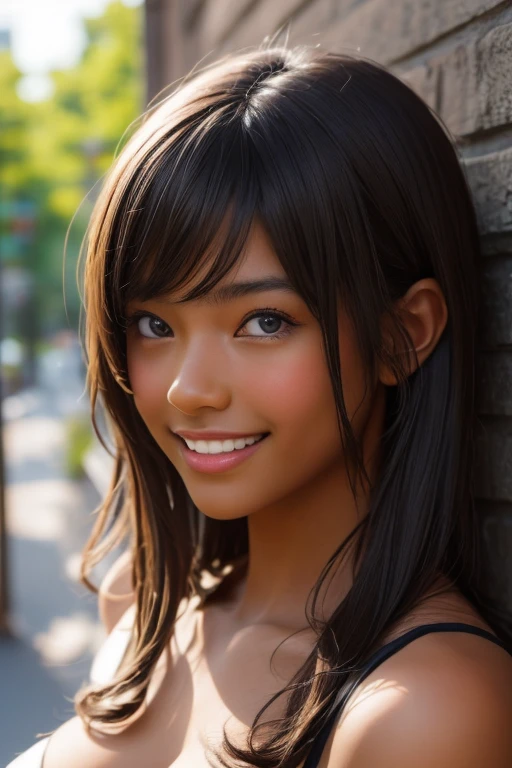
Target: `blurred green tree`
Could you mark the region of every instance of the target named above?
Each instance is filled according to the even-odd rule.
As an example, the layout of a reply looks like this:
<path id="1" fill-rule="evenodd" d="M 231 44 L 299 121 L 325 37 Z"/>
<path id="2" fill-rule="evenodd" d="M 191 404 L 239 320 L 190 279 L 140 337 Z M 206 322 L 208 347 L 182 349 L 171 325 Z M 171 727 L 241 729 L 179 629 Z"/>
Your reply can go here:
<path id="1" fill-rule="evenodd" d="M 0 52 L 0 161 L 2 188 L 0 203 L 7 207 L 9 201 L 25 201 L 32 204 L 35 215 L 35 230 L 28 249 L 4 251 L 4 262 L 19 263 L 29 267 L 34 277 L 34 292 L 31 310 L 31 324 L 40 336 L 68 325 L 77 330 L 80 303 L 76 285 L 76 263 L 97 189 L 130 125 L 143 109 L 144 86 L 142 32 L 142 6 L 127 6 L 117 0 L 108 5 L 102 16 L 85 20 L 88 43 L 78 64 L 69 70 L 51 72 L 54 88 L 52 96 L 44 101 L 31 104 L 23 102 L 17 95 L 16 86 L 21 74 L 16 68 L 8 51 Z M 69 226 L 64 270 L 63 265 L 64 245 Z M 67 320 L 63 296 L 63 286 L 66 294 Z"/>

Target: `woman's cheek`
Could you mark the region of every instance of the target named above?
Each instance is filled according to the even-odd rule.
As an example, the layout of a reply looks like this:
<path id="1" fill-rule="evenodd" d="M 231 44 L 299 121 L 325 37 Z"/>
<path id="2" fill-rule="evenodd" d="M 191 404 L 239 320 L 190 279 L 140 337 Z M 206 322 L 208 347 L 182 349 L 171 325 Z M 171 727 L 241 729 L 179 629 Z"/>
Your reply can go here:
<path id="1" fill-rule="evenodd" d="M 334 403 L 329 375 L 322 354 L 314 350 L 303 350 L 298 354 L 291 354 L 284 350 L 281 355 L 277 355 L 266 365 L 260 365 L 245 379 L 243 387 L 246 392 L 251 392 L 253 402 L 257 402 L 260 413 L 266 416 L 270 426 L 282 424 L 299 425 L 318 418 L 322 414 L 330 413 L 330 403 L 334 408 Z"/>
<path id="2" fill-rule="evenodd" d="M 148 360 L 145 356 L 134 354 L 128 356 L 128 370 L 130 385 L 133 392 L 135 405 L 144 419 L 150 418 L 153 413 L 161 412 L 167 405 L 166 396 L 171 382 L 167 383 L 169 376 L 169 371 L 164 371 L 163 366 L 155 361 Z"/>

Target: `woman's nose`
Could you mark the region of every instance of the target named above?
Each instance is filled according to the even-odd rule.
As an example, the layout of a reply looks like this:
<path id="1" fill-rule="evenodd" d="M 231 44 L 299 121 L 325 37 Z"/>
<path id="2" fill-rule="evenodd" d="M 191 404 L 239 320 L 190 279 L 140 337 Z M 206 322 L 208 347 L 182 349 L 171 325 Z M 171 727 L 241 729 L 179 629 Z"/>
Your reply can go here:
<path id="1" fill-rule="evenodd" d="M 190 349 L 178 369 L 167 394 L 167 399 L 170 404 L 184 413 L 192 415 L 200 409 L 206 407 L 212 408 L 216 410 L 225 410 L 231 401 L 231 384 L 227 369 L 226 362 L 221 355 L 210 346 L 210 349 L 205 349 L 205 345 L 198 345 L 193 353 Z"/>

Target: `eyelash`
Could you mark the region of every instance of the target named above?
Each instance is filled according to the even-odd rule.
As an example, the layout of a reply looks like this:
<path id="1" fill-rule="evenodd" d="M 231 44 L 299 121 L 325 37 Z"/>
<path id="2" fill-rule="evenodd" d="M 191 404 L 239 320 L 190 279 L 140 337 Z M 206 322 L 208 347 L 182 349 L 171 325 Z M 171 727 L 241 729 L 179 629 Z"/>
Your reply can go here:
<path id="1" fill-rule="evenodd" d="M 285 322 L 288 327 L 271 335 L 253 336 L 247 335 L 248 338 L 259 340 L 277 340 L 283 338 L 292 332 L 292 328 L 300 325 L 289 316 L 275 308 L 267 307 L 253 311 L 248 317 L 244 319 L 238 330 L 244 327 L 250 320 L 263 316 L 270 316 L 275 317 Z M 139 319 L 147 317 L 156 319 L 167 325 L 162 319 L 152 313 L 144 312 L 139 310 L 131 314 L 127 319 L 126 328 L 136 324 Z M 138 331 L 139 335 L 143 338 L 156 341 L 159 338 L 169 338 L 164 336 L 154 338 L 145 336 Z"/>

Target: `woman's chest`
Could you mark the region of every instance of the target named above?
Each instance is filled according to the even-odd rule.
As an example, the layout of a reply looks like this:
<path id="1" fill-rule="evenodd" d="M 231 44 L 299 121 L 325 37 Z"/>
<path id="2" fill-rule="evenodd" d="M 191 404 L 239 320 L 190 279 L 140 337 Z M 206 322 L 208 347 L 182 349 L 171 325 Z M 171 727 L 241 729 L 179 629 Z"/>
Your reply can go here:
<path id="1" fill-rule="evenodd" d="M 153 768 L 204 768 L 211 768 L 210 758 L 222 748 L 224 730 L 232 743 L 245 747 L 248 732 L 257 714 L 272 697 L 287 685 L 306 657 L 305 642 L 293 638 L 278 647 L 287 636 L 274 627 L 258 626 L 237 630 L 219 625 L 219 618 L 211 614 L 204 620 L 178 622 L 170 653 L 158 663 L 153 676 L 148 694 L 148 703 L 143 715 L 121 735 L 115 737 L 117 746 L 113 761 L 107 768 L 138 766 L 147 762 L 150 756 Z M 286 695 L 278 698 L 263 714 L 262 722 L 284 715 Z"/>

